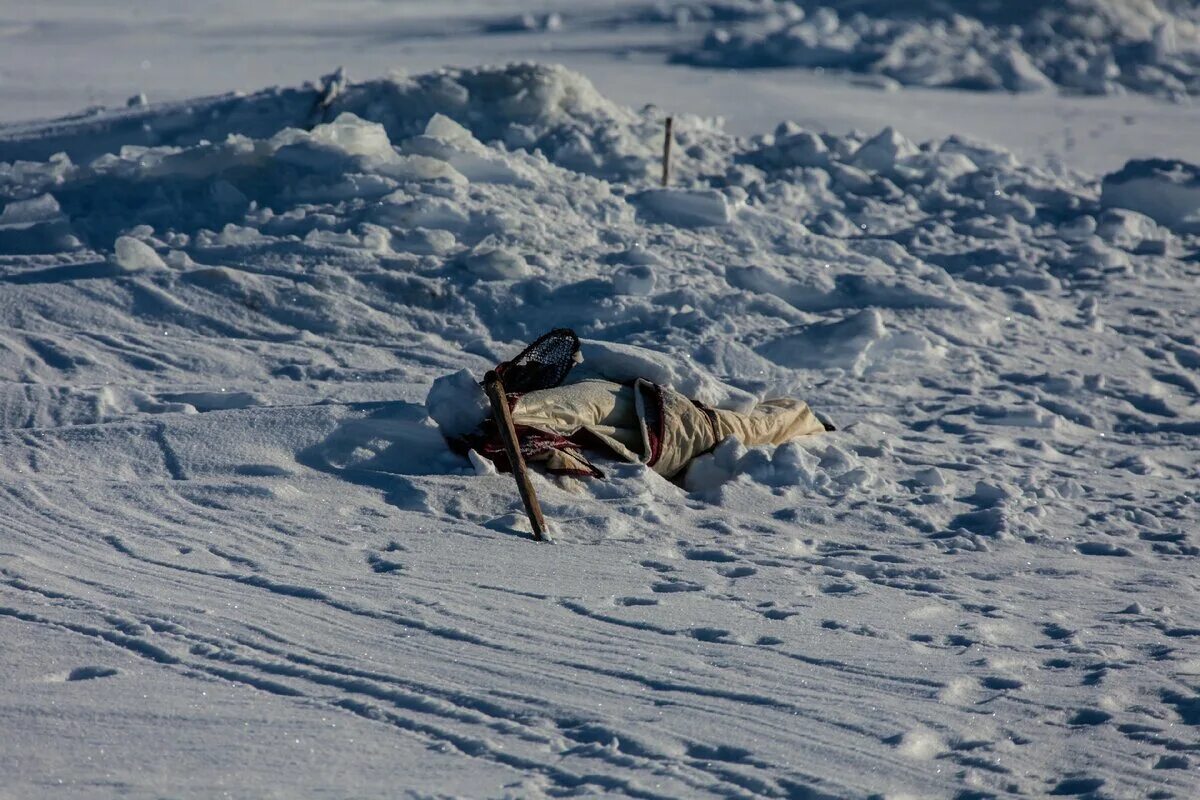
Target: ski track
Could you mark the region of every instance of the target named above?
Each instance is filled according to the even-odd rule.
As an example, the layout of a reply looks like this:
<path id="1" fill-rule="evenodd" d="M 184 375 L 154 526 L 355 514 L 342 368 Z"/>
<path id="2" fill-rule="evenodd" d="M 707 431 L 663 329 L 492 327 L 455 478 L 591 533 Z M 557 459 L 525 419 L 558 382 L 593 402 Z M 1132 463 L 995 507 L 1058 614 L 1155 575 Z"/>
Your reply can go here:
<path id="1" fill-rule="evenodd" d="M 839 773 L 874 769 L 906 782 L 929 779 L 925 770 L 881 747 L 908 729 L 935 730 L 947 749 L 937 754 L 948 780 L 954 769 L 974 769 L 1002 792 L 1033 791 L 1069 780 L 1046 769 L 1053 758 L 1031 759 L 1018 732 L 1032 721 L 1060 729 L 1064 748 L 1079 734 L 1092 737 L 1088 763 L 1131 776 L 1143 769 L 1146 753 L 1129 750 L 1133 741 L 1166 759 L 1196 748 L 1155 724 L 1187 685 L 1157 679 L 1154 663 L 1198 631 L 1162 629 L 1139 614 L 1123 620 L 1116 593 L 1075 613 L 1076 625 L 1088 617 L 1086 642 L 1073 629 L 1024 617 L 1021 611 L 1058 598 L 1043 585 L 1059 577 L 1051 567 L 1007 574 L 1004 592 L 973 586 L 970 599 L 939 591 L 950 565 L 907 567 L 905 558 L 827 541 L 812 555 L 748 559 L 718 535 L 706 534 L 704 515 L 669 564 L 637 565 L 650 580 L 665 573 L 738 610 L 737 632 L 698 624 L 704 613 L 675 621 L 651 583 L 639 597 L 523 595 L 505 587 L 503 604 L 487 600 L 497 592 L 470 583 L 486 556 L 429 570 L 429 553 L 405 544 L 398 581 L 369 567 L 397 524 L 366 523 L 335 544 L 357 575 L 329 560 L 313 586 L 314 565 L 305 563 L 303 542 L 321 534 L 301 517 L 269 529 L 235 522 L 256 517 L 252 502 L 270 495 L 214 484 L 183 492 L 168 486 L 184 484 L 165 458 L 158 491 L 115 486 L 113 492 L 130 492 L 115 512 L 65 485 L 33 481 L 26 490 L 6 488 L 3 512 L 23 557 L 5 570 L 3 615 L 102 641 L 194 679 L 239 683 L 279 698 L 355 714 L 423 743 L 545 778 L 548 794 L 603 790 L 631 796 L 793 796 L 801 790 L 840 796 L 853 786 L 796 768 L 798 764 L 837 764 Z M 837 621 L 871 619 L 871 608 L 899 605 L 920 612 L 928 602 L 957 623 L 944 636 L 910 633 L 910 645 L 890 631 Z M 781 607 L 769 591 L 739 591 L 745 580 L 777 572 L 814 581 L 821 593 Z M 1120 716 L 1094 708 L 1094 689 L 1116 672 L 1123 686 L 1160 687 Z M 836 658 L 838 638 L 870 636 L 887 648 L 886 671 Z M 182 544 L 215 525 L 224 526 L 233 552 Z M 245 610 L 217 621 L 173 598 L 203 597 L 210 608 L 236 604 Z M 598 586 L 632 586 L 628 571 L 590 561 Z M 80 560 L 94 566 L 86 584 L 44 565 Z M 272 607 L 270 628 L 246 626 L 263 603 Z M 527 686 L 524 666 L 537 676 L 526 690 L 492 694 L 479 686 Z M 927 717 L 911 718 L 912 701 L 935 704 Z M 1028 684 L 1048 695 L 1031 704 L 1020 696 Z M 753 750 L 722 745 L 726 738 L 763 743 Z M 324 644 L 315 652 L 295 638 L 297 631 Z M 210 496 L 219 497 L 226 513 L 215 513 Z M 50 524 L 57 534 L 51 541 L 39 534 Z M 914 572 L 924 582 L 915 588 L 905 579 Z M 664 706 L 675 724 L 655 717 Z M 806 655 L 815 645 L 830 658 Z"/>

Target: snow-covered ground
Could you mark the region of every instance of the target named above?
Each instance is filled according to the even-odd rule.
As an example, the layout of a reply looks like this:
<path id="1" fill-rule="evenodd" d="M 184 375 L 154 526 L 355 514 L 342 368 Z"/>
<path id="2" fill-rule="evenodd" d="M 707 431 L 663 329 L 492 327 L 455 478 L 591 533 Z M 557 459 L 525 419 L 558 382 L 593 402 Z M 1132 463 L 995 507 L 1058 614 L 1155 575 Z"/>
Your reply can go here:
<path id="1" fill-rule="evenodd" d="M 1200 786 L 1200 530 L 1200 305 L 1200 178 L 1187 163 L 1126 157 L 1195 159 L 1191 107 L 1132 97 L 1074 98 L 861 88 L 829 76 L 711 72 L 661 63 L 683 34 L 672 9 L 472 3 L 438 19 L 427 3 L 292 8 L 215 6 L 204 28 L 182 3 L 129 20 L 87 3 L 7 9 L 0 96 L 63 89 L 0 130 L 0 675 L 0 796 L 231 797 L 551 796 L 877 798 L 996 797 L 1191 798 Z M 557 544 L 532 544 L 510 476 L 483 474 L 448 451 L 424 406 L 433 379 L 466 367 L 478 374 L 555 325 L 595 340 L 645 348 L 637 363 L 716 404 L 772 394 L 803 397 L 840 430 L 773 449 L 724 443 L 675 485 L 638 466 L 608 465 L 605 481 L 536 481 Z M 31 123 L 81 102 L 68 60 L 27 55 L 50 40 L 84 61 L 105 41 L 161 85 L 118 80 L 113 56 L 96 65 L 97 98 L 147 92 L 151 104 Z M 502 61 L 539 42 L 590 74 L 535 64 L 423 71 L 441 61 Z M 389 41 L 407 75 L 297 85 L 344 62 L 356 78 L 385 56 Z M 1097 123 L 1090 151 L 998 124 L 1017 115 L 1033 130 Z M 657 188 L 664 105 L 677 113 L 673 187 Z M 216 41 L 251 60 L 223 59 L 199 53 Z M 185 98 L 278 81 L 295 87 Z"/>

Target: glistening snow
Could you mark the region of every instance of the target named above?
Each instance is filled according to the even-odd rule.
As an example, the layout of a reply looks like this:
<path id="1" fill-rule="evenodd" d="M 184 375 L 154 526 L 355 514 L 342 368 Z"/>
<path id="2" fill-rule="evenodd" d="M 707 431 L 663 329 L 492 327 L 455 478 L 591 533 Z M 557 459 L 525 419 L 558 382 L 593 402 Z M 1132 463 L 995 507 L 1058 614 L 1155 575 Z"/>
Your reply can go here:
<path id="1" fill-rule="evenodd" d="M 1177 162 L 1136 165 L 1107 179 L 1024 165 L 1010 152 L 956 136 L 917 144 L 891 128 L 872 136 L 819 134 L 794 125 L 744 140 L 699 117 L 678 116 L 674 188 L 655 189 L 662 118 L 615 105 L 567 69 L 527 65 L 447 71 L 346 85 L 327 108 L 313 111 L 318 91 L 285 90 L 99 115 L 0 135 L 0 516 L 0 772 L 14 796 L 560 796 L 846 798 L 1072 796 L 1188 798 L 1196 788 L 1200 672 L 1198 542 L 1200 391 L 1195 170 Z M 596 357 L 723 403 L 776 393 L 803 397 L 840 429 L 770 450 L 726 442 L 694 464 L 681 488 L 638 466 L 611 465 L 606 481 L 535 482 L 559 544 L 532 545 L 511 480 L 450 454 L 425 409 L 433 379 L 466 368 L 477 376 L 541 331 L 573 326 Z"/>

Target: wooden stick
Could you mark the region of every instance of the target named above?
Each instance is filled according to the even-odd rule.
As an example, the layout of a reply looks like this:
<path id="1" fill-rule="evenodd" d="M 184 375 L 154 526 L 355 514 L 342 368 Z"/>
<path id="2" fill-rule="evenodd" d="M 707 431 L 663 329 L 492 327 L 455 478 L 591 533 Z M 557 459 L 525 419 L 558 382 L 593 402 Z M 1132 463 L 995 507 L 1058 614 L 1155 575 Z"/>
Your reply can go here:
<path id="1" fill-rule="evenodd" d="M 520 449 L 502 381 L 496 371 L 492 370 L 485 375 L 484 387 L 489 399 L 518 489 L 520 495 L 531 524 L 534 541 L 543 541 L 546 537 L 546 524 L 533 486 L 528 474 Z"/>
<path id="2" fill-rule="evenodd" d="M 667 116 L 665 123 L 665 128 L 662 163 L 662 176 L 661 180 L 663 188 L 669 184 L 671 163 L 670 165 L 672 137 L 673 117 Z"/>

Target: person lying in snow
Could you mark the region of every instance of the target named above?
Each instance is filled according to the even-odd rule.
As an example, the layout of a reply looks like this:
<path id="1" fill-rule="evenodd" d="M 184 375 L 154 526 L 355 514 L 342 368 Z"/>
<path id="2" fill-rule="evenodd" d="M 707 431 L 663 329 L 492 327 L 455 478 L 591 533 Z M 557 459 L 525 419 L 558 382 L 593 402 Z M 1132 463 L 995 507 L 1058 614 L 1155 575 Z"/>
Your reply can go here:
<path id="1" fill-rule="evenodd" d="M 681 474 L 695 457 L 707 452 L 731 435 L 748 446 L 781 444 L 800 437 L 830 430 L 802 400 L 776 399 L 756 403 L 745 411 L 715 408 L 690 398 L 670 386 L 642 377 L 630 377 L 628 368 L 563 385 L 570 371 L 583 361 L 578 337 L 568 329 L 557 329 L 542 336 L 517 357 L 496 367 L 504 384 L 523 458 L 553 474 L 604 477 L 583 454 L 585 448 L 632 463 L 642 463 L 669 479 Z M 472 450 L 496 463 L 502 471 L 510 468 L 498 427 L 480 385 L 465 371 L 436 380 L 426 405 L 453 449 L 465 455 Z"/>

